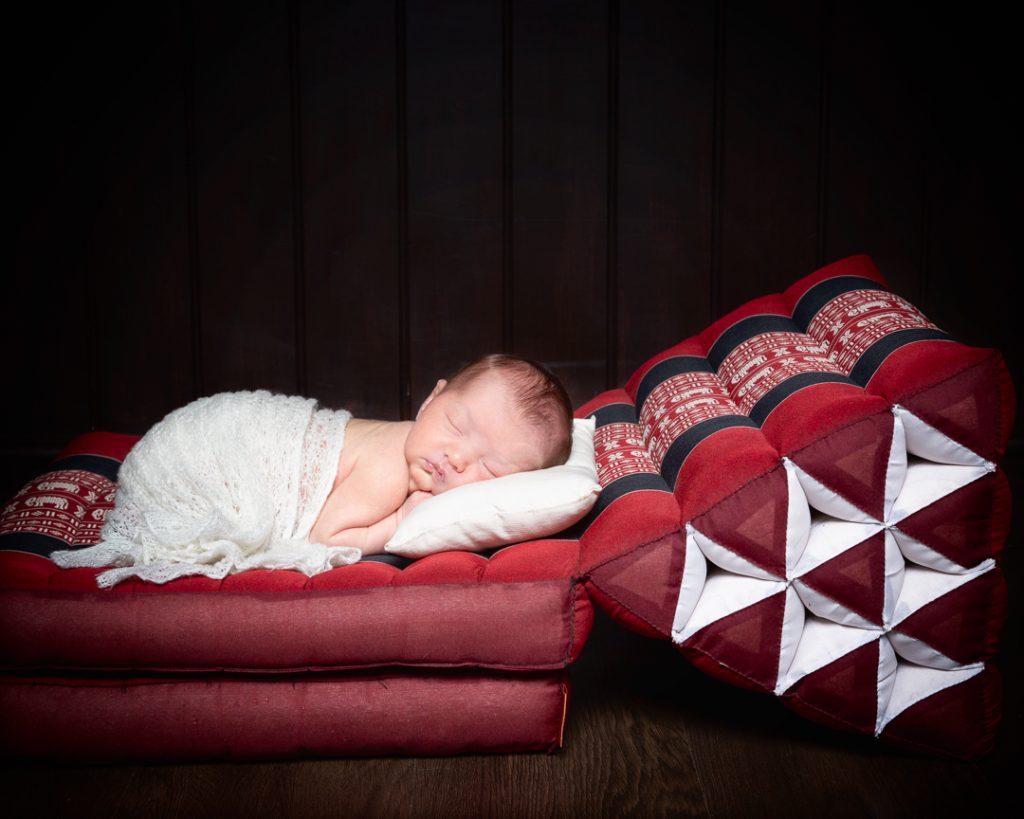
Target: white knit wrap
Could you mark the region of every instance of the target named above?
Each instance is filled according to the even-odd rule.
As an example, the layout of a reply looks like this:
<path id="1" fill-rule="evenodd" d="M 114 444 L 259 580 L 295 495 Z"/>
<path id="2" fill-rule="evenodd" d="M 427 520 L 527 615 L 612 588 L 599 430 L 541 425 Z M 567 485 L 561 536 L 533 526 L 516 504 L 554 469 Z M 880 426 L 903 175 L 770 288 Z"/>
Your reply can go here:
<path id="1" fill-rule="evenodd" d="M 108 514 L 98 544 L 89 548 L 55 552 L 50 556 L 60 567 L 118 567 L 97 575 L 98 586 L 107 588 L 131 576 L 161 584 L 184 575 L 204 575 L 219 579 L 229 574 L 255 568 L 296 569 L 308 575 L 355 562 L 362 556 L 359 549 L 310 543 L 307 537 L 332 488 L 350 414 L 344 410 L 317 409 L 315 399 L 260 390 L 222 393 L 198 399 L 168 414 L 134 445 L 120 468 L 114 508 Z"/>

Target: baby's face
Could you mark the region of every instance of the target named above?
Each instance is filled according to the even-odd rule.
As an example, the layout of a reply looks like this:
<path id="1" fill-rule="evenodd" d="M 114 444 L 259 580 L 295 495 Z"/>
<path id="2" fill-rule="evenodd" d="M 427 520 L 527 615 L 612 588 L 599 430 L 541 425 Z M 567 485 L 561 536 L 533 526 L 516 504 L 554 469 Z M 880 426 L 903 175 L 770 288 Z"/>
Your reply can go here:
<path id="1" fill-rule="evenodd" d="M 503 376 L 492 371 L 481 375 L 463 388 L 444 390 L 446 382 L 442 380 L 424 403 L 406 440 L 405 454 L 410 476 L 410 491 L 419 490 L 437 494 L 468 483 L 539 468 L 543 465 L 547 443 L 544 433 L 520 418 L 513 402 L 513 395 Z"/>

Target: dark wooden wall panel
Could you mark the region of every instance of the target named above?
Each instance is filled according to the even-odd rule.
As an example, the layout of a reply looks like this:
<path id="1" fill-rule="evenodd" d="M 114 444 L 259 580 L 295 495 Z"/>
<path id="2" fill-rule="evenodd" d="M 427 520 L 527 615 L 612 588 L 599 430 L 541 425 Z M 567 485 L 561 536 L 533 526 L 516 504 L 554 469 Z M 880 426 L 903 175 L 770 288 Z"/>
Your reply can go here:
<path id="1" fill-rule="evenodd" d="M 725 4 L 721 92 L 720 234 L 716 237 L 720 261 L 712 310 L 718 316 L 752 298 L 785 288 L 792 280 L 814 269 L 817 247 L 820 102 L 819 3 L 812 0 L 789 0 L 768 4 Z"/>
<path id="2" fill-rule="evenodd" d="M 192 296 L 189 261 L 185 102 L 186 84 L 182 57 L 185 51 L 185 23 L 180 2 L 153 2 L 138 37 L 122 38 L 117 27 L 101 28 L 92 44 L 103 49 L 118 68 L 105 77 L 92 132 L 90 155 L 100 181 L 94 199 L 82 215 L 90 224 L 89 280 L 96 293 L 101 365 L 92 374 L 98 383 L 99 401 L 96 426 L 141 434 L 158 418 L 196 395 L 193 363 Z"/>
<path id="3" fill-rule="evenodd" d="M 297 389 L 294 240 L 292 141 L 289 72 L 289 25 L 287 3 L 280 1 L 248 5 L 240 16 L 238 8 L 217 4 L 195 3 L 192 10 L 195 44 L 194 86 L 197 210 L 202 356 L 202 393 L 259 387 L 291 393 Z"/>
<path id="4" fill-rule="evenodd" d="M 439 4 L 419 0 L 408 3 L 407 36 L 408 115 L 409 312 L 411 407 L 413 415 L 436 381 L 481 354 L 502 351 L 502 18 L 500 1 L 469 0 Z"/>
<path id="5" fill-rule="evenodd" d="M 916 304 L 921 296 L 922 263 L 925 250 L 925 178 L 928 171 L 928 145 L 924 129 L 921 91 L 908 68 L 915 56 L 913 44 L 885 34 L 863 10 L 836 3 L 829 24 L 829 49 L 827 93 L 828 134 L 826 175 L 824 261 L 867 251 L 895 289 Z M 900 13 L 895 9 L 886 12 L 892 15 Z"/>
<path id="6" fill-rule="evenodd" d="M 618 287 L 618 354 L 616 382 L 624 382 L 635 369 L 655 353 L 703 329 L 710 320 L 711 208 L 714 96 L 715 4 L 653 0 L 623 3 L 620 8 L 619 66 L 617 247 Z"/>
<path id="7" fill-rule="evenodd" d="M 100 320 L 95 305 L 101 300 L 88 276 L 90 249 L 88 215 L 101 180 L 94 174 L 89 152 L 93 138 L 89 127 L 106 73 L 111 69 L 102 51 L 94 55 L 88 38 L 94 10 L 70 8 L 64 26 L 56 25 L 49 15 L 31 8 L 15 9 L 7 21 L 10 46 L 4 50 L 5 105 L 11 113 L 7 135 L 11 143 L 4 165 L 15 215 L 10 224 L 11 264 L 0 298 L 0 330 L 7 367 L 0 444 L 19 467 L 52 452 L 72 436 L 92 425 L 98 401 L 97 371 L 105 365 L 92 330 Z"/>
<path id="8" fill-rule="evenodd" d="M 791 0 L 781 3 L 541 0 L 472 2 L 283 0 L 236 9 L 184 0 L 13 10 L 3 72 L 9 117 L 9 199 L 16 203 L 9 280 L 0 303 L 0 337 L 9 373 L 0 466 L 8 490 L 78 432 L 100 427 L 140 433 L 178 404 L 215 390 L 263 388 L 304 393 L 362 416 L 396 418 L 412 415 L 436 378 L 483 351 L 507 349 L 548 362 L 562 376 L 576 404 L 624 381 L 642 361 L 740 304 L 851 253 L 869 253 L 893 285 L 938 324 L 969 344 L 1000 347 L 1021 384 L 1021 346 L 1010 311 L 1020 266 L 1014 251 L 1020 182 L 1013 31 L 971 11 L 949 18 L 882 3 Z"/>
<path id="9" fill-rule="evenodd" d="M 330 406 L 347 408 L 360 417 L 399 419 L 400 412 L 398 234 L 395 6 L 376 2 L 343 3 L 321 0 L 302 4 L 300 12 L 302 173 L 304 245 L 305 352 L 308 394 Z"/>
<path id="10" fill-rule="evenodd" d="M 928 223 L 926 259 L 921 263 L 925 278 L 922 308 L 933 322 L 970 345 L 999 347 L 1015 376 L 1018 404 L 1016 429 L 1019 436 L 1024 424 L 1024 345 L 1021 341 L 1020 298 L 1020 215 L 1021 167 L 1019 129 L 1014 122 L 1019 94 L 1016 34 L 1012 26 L 997 26 L 989 19 L 963 19 L 938 25 L 933 22 L 917 35 L 915 80 L 922 95 L 927 95 L 926 144 L 931 158 L 926 193 Z"/>
<path id="11" fill-rule="evenodd" d="M 513 22 L 514 88 L 514 349 L 521 354 L 547 362 L 562 379 L 572 399 L 579 405 L 606 386 L 607 317 L 607 135 L 608 15 L 605 4 L 562 1 L 516 3 Z"/>

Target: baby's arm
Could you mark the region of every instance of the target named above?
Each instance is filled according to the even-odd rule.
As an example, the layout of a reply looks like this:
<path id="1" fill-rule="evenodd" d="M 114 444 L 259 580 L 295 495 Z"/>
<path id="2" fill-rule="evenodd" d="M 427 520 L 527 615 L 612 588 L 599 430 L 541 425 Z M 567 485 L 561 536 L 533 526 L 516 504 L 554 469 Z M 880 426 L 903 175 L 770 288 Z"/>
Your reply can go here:
<path id="1" fill-rule="evenodd" d="M 346 486 L 344 482 L 336 488 L 326 508 L 309 533 L 309 542 L 326 544 L 330 546 L 349 546 L 360 550 L 366 555 L 378 555 L 384 552 L 384 547 L 402 519 L 414 508 L 430 497 L 430 492 L 414 491 L 399 508 L 377 521 L 368 525 L 358 525 L 377 516 L 372 507 L 358 502 L 358 498 L 366 498 L 365 487 L 360 485 L 361 481 L 357 480 Z"/>
<path id="2" fill-rule="evenodd" d="M 397 510 L 380 521 L 369 526 L 346 528 L 320 541 L 333 546 L 350 546 L 360 549 L 363 554 L 378 554 L 384 552 L 384 546 L 388 540 L 394 533 L 398 525 Z"/>

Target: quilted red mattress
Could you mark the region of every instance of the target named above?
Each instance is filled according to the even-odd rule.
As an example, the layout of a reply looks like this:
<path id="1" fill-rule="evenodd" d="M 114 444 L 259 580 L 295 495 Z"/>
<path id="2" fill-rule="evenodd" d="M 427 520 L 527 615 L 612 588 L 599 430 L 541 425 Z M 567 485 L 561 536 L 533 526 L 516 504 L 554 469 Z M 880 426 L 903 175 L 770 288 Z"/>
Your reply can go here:
<path id="1" fill-rule="evenodd" d="M 106 511 L 113 505 L 118 467 L 137 437 L 95 431 L 79 437 L 3 507 L 0 521 L 0 751 L 9 756 L 85 760 L 238 758 L 243 759 L 382 754 L 445 754 L 480 751 L 555 751 L 561 746 L 570 697 L 569 665 L 577 659 L 592 626 L 593 608 L 581 579 L 580 554 L 602 556 L 636 544 L 680 536 L 678 509 L 666 492 L 657 493 L 660 503 L 643 500 L 649 476 L 616 467 L 617 485 L 604 492 L 587 518 L 555 537 L 475 553 L 448 551 L 415 560 L 380 554 L 312 577 L 293 571 L 253 570 L 217 580 L 186 576 L 161 586 L 134 579 L 100 591 L 95 584 L 96 568 L 60 569 L 47 557 L 53 550 L 97 542 Z"/>

